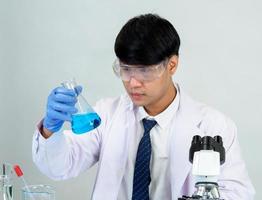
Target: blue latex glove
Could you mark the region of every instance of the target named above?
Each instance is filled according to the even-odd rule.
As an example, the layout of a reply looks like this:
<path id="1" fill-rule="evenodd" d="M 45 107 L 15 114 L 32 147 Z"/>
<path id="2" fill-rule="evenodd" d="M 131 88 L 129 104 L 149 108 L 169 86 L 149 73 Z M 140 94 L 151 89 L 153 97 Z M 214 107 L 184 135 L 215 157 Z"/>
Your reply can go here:
<path id="1" fill-rule="evenodd" d="M 43 125 L 45 128 L 54 133 L 60 130 L 62 126 L 65 121 L 71 121 L 72 119 L 71 115 L 77 112 L 75 105 L 77 101 L 77 95 L 81 93 L 82 89 L 82 86 L 78 86 L 74 88 L 76 89 L 75 90 L 69 89 L 67 89 L 63 87 L 58 87 L 52 90 L 51 94 L 48 97 L 46 112 L 46 114 L 44 118 Z"/>

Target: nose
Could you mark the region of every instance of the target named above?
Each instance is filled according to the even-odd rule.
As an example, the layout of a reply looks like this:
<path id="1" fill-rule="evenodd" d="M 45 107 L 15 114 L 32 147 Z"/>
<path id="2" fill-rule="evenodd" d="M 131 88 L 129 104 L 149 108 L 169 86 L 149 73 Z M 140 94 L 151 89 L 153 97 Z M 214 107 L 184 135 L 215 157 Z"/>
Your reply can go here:
<path id="1" fill-rule="evenodd" d="M 142 82 L 141 82 L 134 77 L 132 76 L 129 81 L 129 84 L 131 88 L 140 87 L 142 84 Z"/>

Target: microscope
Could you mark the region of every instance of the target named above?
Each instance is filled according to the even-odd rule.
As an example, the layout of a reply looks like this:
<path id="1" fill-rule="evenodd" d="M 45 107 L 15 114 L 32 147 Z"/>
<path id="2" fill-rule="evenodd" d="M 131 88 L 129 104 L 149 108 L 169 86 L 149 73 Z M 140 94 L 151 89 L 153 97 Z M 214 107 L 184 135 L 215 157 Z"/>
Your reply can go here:
<path id="1" fill-rule="evenodd" d="M 193 164 L 192 169 L 192 174 L 195 176 L 196 180 L 195 186 L 196 190 L 193 194 L 192 197 L 184 196 L 182 198 L 178 198 L 178 200 L 221 200 L 219 191 L 219 187 L 217 183 L 217 177 L 220 173 L 220 165 L 224 164 L 225 160 L 225 150 L 223 146 L 222 136 L 217 136 L 213 137 L 207 136 L 202 137 L 198 135 L 195 135 L 192 140 L 192 141 L 189 153 L 189 161 Z"/>

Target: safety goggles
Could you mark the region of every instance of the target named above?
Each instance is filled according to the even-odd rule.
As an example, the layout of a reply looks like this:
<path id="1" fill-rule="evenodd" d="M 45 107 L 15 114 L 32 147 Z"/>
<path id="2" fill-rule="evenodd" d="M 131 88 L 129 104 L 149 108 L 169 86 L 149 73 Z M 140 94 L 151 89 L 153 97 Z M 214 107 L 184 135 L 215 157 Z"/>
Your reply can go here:
<path id="1" fill-rule="evenodd" d="M 158 78 L 162 75 L 165 70 L 166 66 L 168 60 L 166 59 L 155 65 L 149 65 L 151 66 L 145 65 L 137 65 L 139 66 L 133 65 L 129 65 L 121 63 L 119 59 L 116 59 L 113 64 L 113 69 L 116 76 L 120 78 L 124 81 L 130 81 L 131 77 L 133 77 L 137 80 L 143 82 L 149 82 L 154 80 Z"/>

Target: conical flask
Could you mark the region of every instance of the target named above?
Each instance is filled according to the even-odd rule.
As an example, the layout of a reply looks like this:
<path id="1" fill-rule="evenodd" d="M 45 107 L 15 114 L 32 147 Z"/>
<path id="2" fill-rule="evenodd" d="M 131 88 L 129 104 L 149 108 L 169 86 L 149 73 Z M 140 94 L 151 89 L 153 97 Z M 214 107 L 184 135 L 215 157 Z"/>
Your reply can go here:
<path id="1" fill-rule="evenodd" d="M 2 163 L 0 169 L 0 200 L 13 200 L 13 188 L 11 180 L 12 170 L 12 166 L 10 164 L 4 163 Z"/>
<path id="2" fill-rule="evenodd" d="M 92 130 L 96 128 L 100 125 L 101 121 L 100 117 L 99 116 L 88 103 L 81 93 L 77 97 L 77 92 L 75 88 L 77 85 L 75 79 L 72 79 L 62 82 L 62 86 L 68 89 L 71 89 L 75 90 L 77 98 L 77 102 L 75 106 L 77 108 L 78 112 L 72 115 L 72 120 L 71 124 L 72 130 L 75 134 L 82 134 Z"/>

